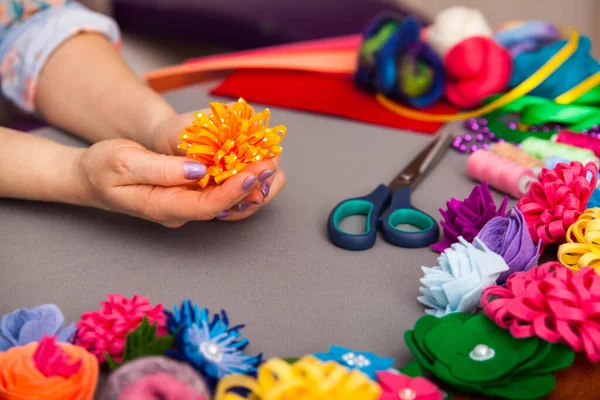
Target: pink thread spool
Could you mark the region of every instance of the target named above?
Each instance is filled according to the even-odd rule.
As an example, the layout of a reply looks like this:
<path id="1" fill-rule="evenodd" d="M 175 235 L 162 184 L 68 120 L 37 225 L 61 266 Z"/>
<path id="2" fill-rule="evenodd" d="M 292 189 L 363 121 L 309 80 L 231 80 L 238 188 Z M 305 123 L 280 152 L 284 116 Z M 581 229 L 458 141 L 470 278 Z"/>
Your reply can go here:
<path id="1" fill-rule="evenodd" d="M 553 137 L 554 141 L 560 143 L 591 150 L 596 156 L 600 157 L 600 139 L 592 136 L 574 132 L 568 131 L 562 131 Z"/>
<path id="2" fill-rule="evenodd" d="M 500 156 L 492 152 L 484 150 L 478 150 L 469 156 L 467 163 L 467 174 L 472 178 L 481 182 L 485 181 L 493 188 L 518 199 L 522 197 L 528 191 L 530 186 L 536 179 L 532 170 L 513 161 Z"/>

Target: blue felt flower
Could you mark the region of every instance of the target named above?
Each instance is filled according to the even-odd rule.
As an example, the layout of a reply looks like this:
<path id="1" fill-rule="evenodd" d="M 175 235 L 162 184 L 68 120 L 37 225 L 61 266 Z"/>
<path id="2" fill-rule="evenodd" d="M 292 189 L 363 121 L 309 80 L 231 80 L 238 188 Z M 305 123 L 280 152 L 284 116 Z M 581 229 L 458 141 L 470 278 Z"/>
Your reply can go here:
<path id="1" fill-rule="evenodd" d="M 474 245 L 459 236 L 459 243 L 455 243 L 438 258 L 439 265 L 432 268 L 422 267 L 425 276 L 420 280 L 423 285 L 420 289 L 422 296 L 418 297 L 418 301 L 430 308 L 425 313 L 441 317 L 452 312 L 473 313 L 479 305 L 484 289 L 489 286 L 495 284 L 500 274 L 510 268 L 501 256 L 489 250 L 479 238 L 475 238 Z"/>
<path id="2" fill-rule="evenodd" d="M 262 355 L 253 356 L 242 353 L 250 341 L 239 332 L 245 325 L 230 326 L 226 312 L 222 311 L 211 318 L 207 308 L 201 309 L 187 300 L 182 303 L 181 308 L 174 307 L 173 313 L 166 311 L 168 328 L 170 333 L 175 335 L 178 350 L 169 354 L 175 358 L 188 362 L 205 377 L 213 388 L 219 380 L 229 374 L 254 374 L 257 370 L 258 365 L 262 362 Z"/>
<path id="3" fill-rule="evenodd" d="M 314 356 L 320 360 L 325 362 L 329 361 L 333 361 L 352 369 L 357 369 L 367 375 L 372 379 L 376 379 L 375 373 L 379 371 L 385 371 L 391 368 L 394 363 L 394 359 L 381 357 L 371 352 L 359 352 L 335 345 L 331 346 L 328 353 L 315 353 Z"/>
<path id="4" fill-rule="evenodd" d="M 56 305 L 48 304 L 28 309 L 19 309 L 3 316 L 0 322 L 0 351 L 4 351 L 14 346 L 21 346 L 31 342 L 39 342 L 44 335 L 51 336 L 56 336 L 56 340 L 60 342 L 70 342 L 76 330 L 74 323 L 64 327 L 64 317 L 60 309 Z"/>

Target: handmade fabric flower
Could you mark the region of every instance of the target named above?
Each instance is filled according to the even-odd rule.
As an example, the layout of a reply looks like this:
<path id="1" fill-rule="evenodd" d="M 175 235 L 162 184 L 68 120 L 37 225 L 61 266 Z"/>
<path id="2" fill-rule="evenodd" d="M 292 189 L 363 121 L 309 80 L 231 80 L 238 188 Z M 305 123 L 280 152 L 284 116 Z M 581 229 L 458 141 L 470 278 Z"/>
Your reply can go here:
<path id="1" fill-rule="evenodd" d="M 458 243 L 453 244 L 451 248 L 446 250 L 438 259 L 439 265 L 433 268 L 423 267 L 424 276 L 420 281 L 424 286 L 419 289 L 423 296 L 418 297 L 418 301 L 429 307 L 426 313 L 440 317 L 449 313 L 460 312 L 472 313 L 479 306 L 481 297 L 485 288 L 495 283 L 501 273 L 508 270 L 508 266 L 501 256 L 491 251 L 476 237 L 475 246 L 469 243 L 461 237 Z"/>
<path id="2" fill-rule="evenodd" d="M 216 102 L 210 103 L 212 114 L 197 113 L 191 126 L 186 127 L 184 131 L 179 137 L 182 141 L 178 148 L 186 151 L 188 156 L 202 163 L 208 167 L 206 176 L 197 183 L 203 188 L 212 183 L 220 184 L 232 176 L 240 172 L 253 162 L 274 158 L 281 153 L 282 149 L 279 144 L 286 134 L 286 127 L 282 125 L 269 128 L 270 112 L 267 108 L 262 112 L 254 113 L 252 108 L 241 98 L 231 106 Z"/>
<path id="3" fill-rule="evenodd" d="M 508 202 L 508 197 L 506 196 L 501 206 L 497 209 L 486 181 L 481 184 L 475 186 L 470 195 L 462 201 L 452 198 L 446 204 L 447 210 L 439 209 L 444 220 L 440 223 L 443 229 L 444 240 L 431 246 L 433 250 L 440 253 L 458 241 L 458 237 L 462 236 L 466 240 L 470 242 L 474 239 L 486 223 L 494 217 L 499 216 L 505 216 L 506 207 Z"/>
<path id="4" fill-rule="evenodd" d="M 165 357 L 143 357 L 126 364 L 111 374 L 102 389 L 99 400 L 126 400 L 155 399 L 176 400 L 180 399 L 193 400 L 209 400 L 210 396 L 206 385 L 201 376 L 194 371 L 190 366 Z"/>
<path id="5" fill-rule="evenodd" d="M 99 368 L 97 359 L 81 347 L 66 343 L 56 343 L 54 339 L 45 337 L 40 343 L 33 342 L 23 346 L 11 348 L 4 352 L 0 352 L 0 398 L 4 400 L 37 400 L 41 399 L 64 400 L 93 400 L 98 378 Z"/>
<path id="6" fill-rule="evenodd" d="M 377 379 L 383 391 L 380 400 L 445 400 L 446 394 L 439 389 L 435 384 L 431 383 L 428 379 L 421 377 L 412 378 L 406 375 L 392 372 L 376 372 Z"/>
<path id="7" fill-rule="evenodd" d="M 539 399 L 551 392 L 556 381 L 551 373 L 570 366 L 574 360 L 574 354 L 568 347 L 547 342 L 537 338 L 516 339 L 507 331 L 497 326 L 483 314 L 473 315 L 454 313 L 441 318 L 430 316 L 421 317 L 416 323 L 414 329 L 405 332 L 405 342 L 422 367 L 458 391 L 474 393 L 496 398 L 527 400 Z"/>
<path id="8" fill-rule="evenodd" d="M 166 320 L 161 303 L 153 307 L 147 298 L 136 294 L 130 300 L 119 294 L 107 295 L 107 301 L 101 303 L 101 310 L 83 313 L 81 319 L 77 324 L 78 330 L 73 343 L 83 347 L 96 356 L 100 362 L 105 362 L 105 352 L 111 356 L 116 362 L 120 362 L 123 355 L 123 351 L 127 335 L 138 327 L 146 316 L 150 324 L 156 324 L 157 330 L 157 336 L 164 336 L 167 332 L 165 325 Z"/>
<path id="9" fill-rule="evenodd" d="M 13 346 L 21 346 L 31 342 L 39 342 L 44 335 L 52 336 L 56 334 L 56 340 L 63 342 L 70 342 L 72 337 L 76 330 L 75 325 L 64 326 L 64 318 L 60 309 L 55 305 L 51 304 L 47 304 L 28 309 L 20 309 L 3 316 L 0 322 L 0 351 L 6 350 Z"/>
<path id="10" fill-rule="evenodd" d="M 482 300 L 485 312 L 497 325 L 508 330 L 514 336 L 520 338 L 536 336 L 553 343 L 565 343 L 577 352 L 585 351 L 589 359 L 594 362 L 600 361 L 600 313 L 600 277 L 592 269 L 586 268 L 573 272 L 556 262 L 549 262 L 527 272 L 516 273 L 510 277 L 505 288 L 496 286 L 487 289 Z"/>
<path id="11" fill-rule="evenodd" d="M 587 267 L 593 269 L 600 274 L 600 208 L 593 208 L 585 211 L 578 219 L 575 223 L 570 226 L 567 232 L 566 239 L 567 243 L 562 244 L 559 248 L 558 255 L 558 260 L 565 266 L 574 271 Z"/>
<path id="12" fill-rule="evenodd" d="M 170 353 L 173 356 L 189 363 L 206 378 L 212 388 L 218 380 L 229 374 L 251 374 L 256 372 L 258 366 L 262 361 L 262 355 L 253 356 L 242 353 L 250 342 L 240 332 L 244 325 L 230 327 L 226 312 L 222 310 L 220 315 L 216 313 L 211 319 L 207 308 L 201 309 L 196 305 L 187 300 L 182 303 L 181 308 L 174 307 L 173 313 L 167 311 L 168 320 L 167 325 L 170 333 L 175 335 L 178 351 Z"/>
<path id="13" fill-rule="evenodd" d="M 378 371 L 384 371 L 392 367 L 395 359 L 380 357 L 371 352 L 359 352 L 338 346 L 331 346 L 328 353 L 317 353 L 313 356 L 322 361 L 334 361 L 351 369 L 357 369 L 369 376 L 371 379 L 375 379 L 375 373 Z"/>
<path id="14" fill-rule="evenodd" d="M 541 244 L 538 240 L 537 246 L 532 240 L 522 214 L 517 207 L 511 209 L 506 217 L 495 217 L 488 222 L 482 229 L 477 237 L 492 251 L 502 256 L 508 266 L 508 270 L 500 274 L 497 280 L 497 284 L 504 284 L 509 276 L 515 272 L 528 270 L 532 267 L 537 264 Z"/>
<path id="15" fill-rule="evenodd" d="M 285 400 L 289 399 L 300 400 L 309 400 L 324 399 L 331 400 L 379 400 L 381 393 L 381 389 L 377 383 L 371 380 L 364 374 L 357 370 L 351 370 L 335 362 L 322 362 L 310 355 L 290 364 L 280 359 L 271 359 L 260 366 L 257 379 L 242 375 L 228 375 L 220 381 L 216 393 L 215 400 L 240 400 L 249 398 L 257 400 Z M 250 393 L 248 398 L 238 394 L 241 389 Z"/>
<path id="16" fill-rule="evenodd" d="M 584 167 L 580 162 L 572 162 L 568 164 L 559 164 L 552 170 L 544 169 L 538 178 L 538 182 L 532 183 L 528 193 L 518 201 L 517 206 L 523 214 L 534 242 L 541 240 L 543 246 L 553 243 L 560 244 L 564 242 L 567 230 L 575 222 L 585 209 L 588 201 L 597 183 L 598 166 L 591 162 Z"/>

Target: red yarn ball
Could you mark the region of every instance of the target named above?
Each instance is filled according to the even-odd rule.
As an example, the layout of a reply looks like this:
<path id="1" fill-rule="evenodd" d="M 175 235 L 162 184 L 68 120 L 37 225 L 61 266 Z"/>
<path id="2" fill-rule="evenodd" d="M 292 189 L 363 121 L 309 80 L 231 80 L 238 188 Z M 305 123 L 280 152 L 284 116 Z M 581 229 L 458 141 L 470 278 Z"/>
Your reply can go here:
<path id="1" fill-rule="evenodd" d="M 590 162 L 584 167 L 580 162 L 572 162 L 568 164 L 559 164 L 552 170 L 544 169 L 538 178 L 538 182 L 534 182 L 525 196 L 518 202 L 517 206 L 524 216 L 532 238 L 536 242 L 541 240 L 543 246 L 553 243 L 560 244 L 564 242 L 568 228 L 576 221 L 586 208 L 589 199 L 597 183 L 598 168 L 595 163 Z"/>
<path id="2" fill-rule="evenodd" d="M 499 326 L 508 330 L 515 338 L 523 338 L 535 336 L 552 343 L 564 343 L 577 352 L 585 352 L 588 358 L 594 362 L 600 361 L 600 277 L 593 269 L 583 268 L 575 273 L 558 262 L 549 262 L 525 272 L 518 272 L 510 276 L 505 286 L 491 286 L 485 289 L 482 298 L 482 305 L 487 316 Z"/>

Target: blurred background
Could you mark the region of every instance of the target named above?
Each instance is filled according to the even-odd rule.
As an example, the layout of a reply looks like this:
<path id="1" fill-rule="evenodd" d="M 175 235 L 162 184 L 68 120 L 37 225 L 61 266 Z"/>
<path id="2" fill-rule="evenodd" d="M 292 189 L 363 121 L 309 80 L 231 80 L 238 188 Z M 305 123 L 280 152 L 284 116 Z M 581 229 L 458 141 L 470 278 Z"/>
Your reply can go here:
<path id="1" fill-rule="evenodd" d="M 426 23 L 442 9 L 456 5 L 463 5 L 480 9 L 485 15 L 491 25 L 495 27 L 508 20 L 539 19 L 559 24 L 575 26 L 595 42 L 600 41 L 600 0 L 360 0 L 116 0 L 82 0 L 88 7 L 113 16 L 119 23 L 124 33 L 123 54 L 134 70 L 139 73 L 180 62 L 187 58 L 229 51 L 360 32 L 371 18 L 384 10 L 415 14 Z M 595 47 L 594 54 L 599 57 L 600 46 Z"/>

